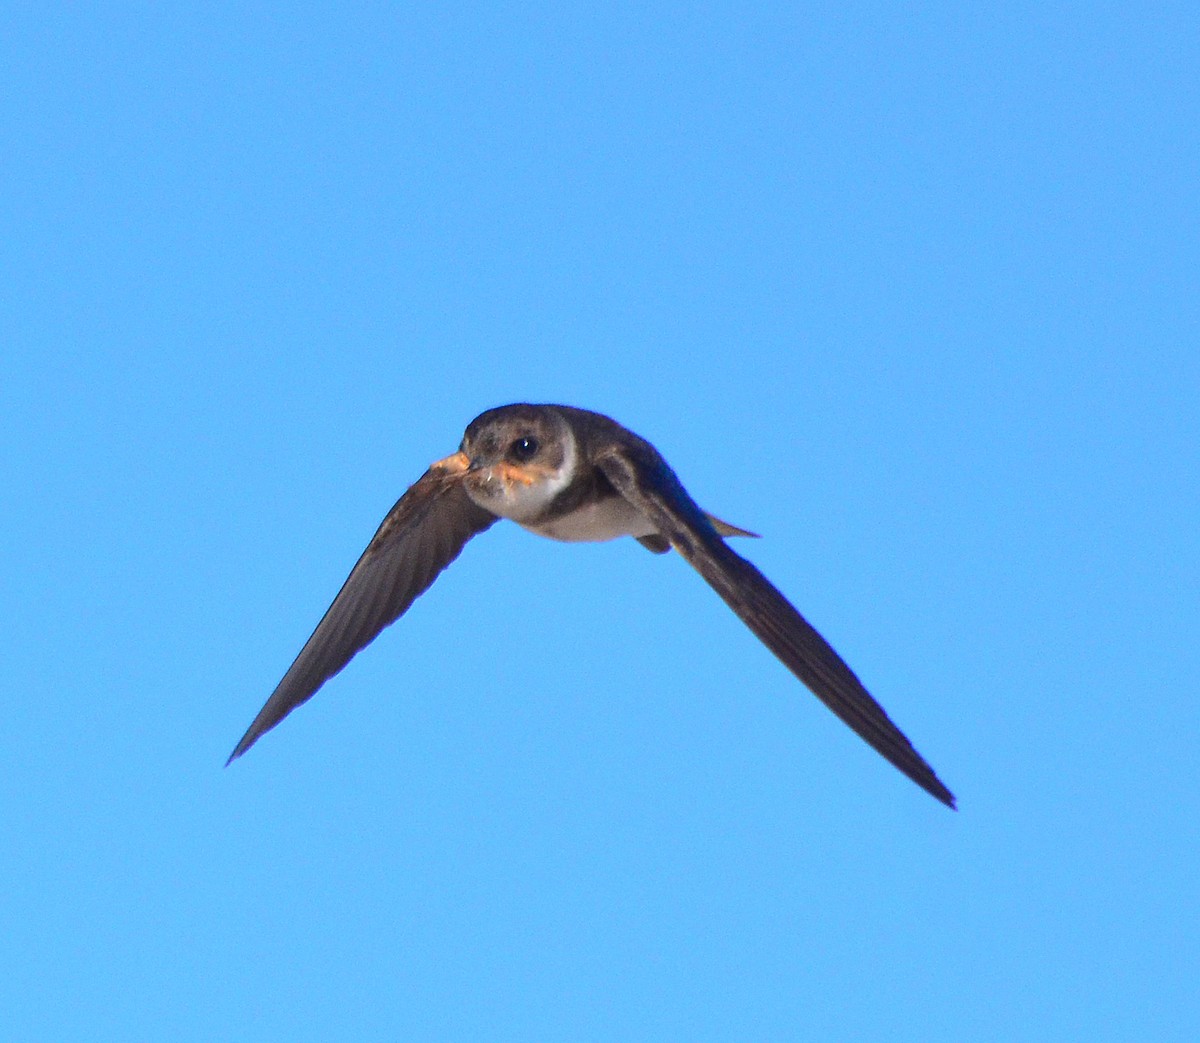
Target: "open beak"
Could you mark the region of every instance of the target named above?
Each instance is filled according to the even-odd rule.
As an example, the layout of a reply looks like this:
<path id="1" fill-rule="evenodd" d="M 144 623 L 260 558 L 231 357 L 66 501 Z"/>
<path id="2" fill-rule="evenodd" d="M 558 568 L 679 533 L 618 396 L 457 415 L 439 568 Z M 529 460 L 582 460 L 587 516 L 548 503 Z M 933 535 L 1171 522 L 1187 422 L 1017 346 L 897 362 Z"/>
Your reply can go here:
<path id="1" fill-rule="evenodd" d="M 533 485 L 539 476 L 525 469 L 507 462 L 501 462 L 485 470 L 486 481 L 497 479 L 507 484 L 518 483 L 527 487 Z M 464 452 L 460 451 L 431 464 L 431 469 L 447 472 L 453 475 L 462 475 L 473 469 L 471 462 Z"/>
<path id="2" fill-rule="evenodd" d="M 503 461 L 495 467 L 495 471 L 502 480 L 508 483 L 517 482 L 528 487 L 534 483 L 535 477 L 526 470 Z"/>
<path id="3" fill-rule="evenodd" d="M 459 451 L 454 454 L 439 460 L 430 465 L 432 469 L 447 471 L 453 474 L 463 474 L 471 468 L 470 460 L 464 452 Z"/>

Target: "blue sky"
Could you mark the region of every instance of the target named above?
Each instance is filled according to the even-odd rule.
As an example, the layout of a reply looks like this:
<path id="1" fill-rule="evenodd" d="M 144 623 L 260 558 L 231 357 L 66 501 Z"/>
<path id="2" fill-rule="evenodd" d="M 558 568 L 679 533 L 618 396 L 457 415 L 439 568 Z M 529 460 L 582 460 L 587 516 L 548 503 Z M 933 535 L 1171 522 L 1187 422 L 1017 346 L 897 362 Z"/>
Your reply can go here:
<path id="1" fill-rule="evenodd" d="M 1197 547 L 1200 381 L 1198 19 L 1192 4 L 1012 4 L 993 12 L 958 4 L 524 6 L 240 4 L 185 11 L 147 5 L 10 6 L 0 20 L 1 280 L 0 572 L 5 598 L 0 1005 L 12 1039 L 211 1040 L 446 1039 L 1194 1040 L 1199 1032 Z M 885 764 L 817 704 L 675 555 L 657 559 L 633 543 L 560 546 L 503 525 L 480 537 L 400 623 L 230 770 L 222 762 L 308 635 L 388 507 L 484 408 L 512 400 L 559 401 L 607 412 L 656 443 L 705 507 L 765 536 L 741 547 L 833 642 L 960 798 L 951 814 Z"/>

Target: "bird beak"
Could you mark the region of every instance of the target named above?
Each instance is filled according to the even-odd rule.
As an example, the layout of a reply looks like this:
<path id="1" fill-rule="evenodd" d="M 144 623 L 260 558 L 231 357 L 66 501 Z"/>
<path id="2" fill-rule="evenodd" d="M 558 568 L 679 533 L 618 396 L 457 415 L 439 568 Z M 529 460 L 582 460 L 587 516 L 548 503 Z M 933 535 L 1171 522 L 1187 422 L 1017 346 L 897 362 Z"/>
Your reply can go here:
<path id="1" fill-rule="evenodd" d="M 453 474 L 462 474 L 469 470 L 471 465 L 470 460 L 464 452 L 460 451 L 452 455 L 434 462 L 431 466 L 431 470 L 440 470 L 449 472 Z"/>
<path id="2" fill-rule="evenodd" d="M 506 462 L 502 462 L 496 466 L 495 470 L 503 482 L 510 483 L 519 483 L 527 487 L 533 485 L 536 476 L 527 469 L 512 465 Z"/>

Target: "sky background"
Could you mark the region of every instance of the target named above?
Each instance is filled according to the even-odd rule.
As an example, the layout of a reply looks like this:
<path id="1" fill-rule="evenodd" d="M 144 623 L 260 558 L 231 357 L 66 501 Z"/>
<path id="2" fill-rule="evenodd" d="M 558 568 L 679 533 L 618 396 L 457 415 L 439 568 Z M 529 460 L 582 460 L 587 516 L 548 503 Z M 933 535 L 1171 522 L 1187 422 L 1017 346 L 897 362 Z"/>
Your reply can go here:
<path id="1" fill-rule="evenodd" d="M 4 598 L 0 829 L 0 1009 L 11 1040 L 1194 1040 L 1200 1036 L 1198 701 L 1200 393 L 1200 18 L 1193 3 L 813 4 L 265 5 L 9 4 L 0 18 L 0 585 Z M 821 707 L 676 556 L 654 557 L 632 542 L 562 546 L 502 524 L 478 539 L 406 616 L 233 768 L 221 767 L 394 501 L 483 409 L 514 400 L 567 402 L 608 413 L 657 444 L 704 507 L 765 537 L 738 544 L 829 638 L 960 798 L 953 814 L 894 771 Z"/>

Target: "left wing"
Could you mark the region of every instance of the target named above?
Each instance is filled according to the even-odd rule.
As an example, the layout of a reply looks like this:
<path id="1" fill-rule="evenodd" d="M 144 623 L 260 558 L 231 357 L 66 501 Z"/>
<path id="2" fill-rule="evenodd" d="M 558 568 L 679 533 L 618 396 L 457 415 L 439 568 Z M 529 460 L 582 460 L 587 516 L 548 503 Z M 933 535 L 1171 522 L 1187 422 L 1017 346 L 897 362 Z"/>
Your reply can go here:
<path id="1" fill-rule="evenodd" d="M 767 578 L 755 566 L 730 549 L 713 523 L 688 494 L 666 462 L 647 442 L 634 445 L 616 443 L 598 453 L 596 463 L 618 492 L 644 514 L 772 652 L 797 677 L 849 727 L 906 776 L 948 807 L 956 807 L 953 795 L 838 654 Z"/>
<path id="2" fill-rule="evenodd" d="M 318 626 L 230 756 L 228 764 L 246 752 L 257 739 L 310 697 L 383 629 L 397 619 L 459 553 L 470 538 L 491 526 L 498 518 L 471 501 L 463 487 L 460 473 L 435 464 L 402 496 L 383 521 Z"/>

